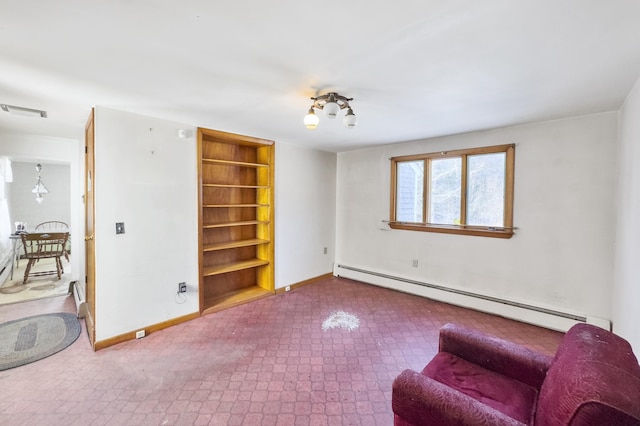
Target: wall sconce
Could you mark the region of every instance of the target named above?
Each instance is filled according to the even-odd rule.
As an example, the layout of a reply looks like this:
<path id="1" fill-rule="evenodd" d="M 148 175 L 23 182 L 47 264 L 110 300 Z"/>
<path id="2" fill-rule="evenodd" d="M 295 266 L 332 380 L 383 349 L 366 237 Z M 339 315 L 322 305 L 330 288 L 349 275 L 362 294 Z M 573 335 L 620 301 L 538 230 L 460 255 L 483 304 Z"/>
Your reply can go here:
<path id="1" fill-rule="evenodd" d="M 36 166 L 36 170 L 38 174 L 37 179 L 37 181 L 34 187 L 31 192 L 36 194 L 36 200 L 40 205 L 43 201 L 43 195 L 49 193 L 49 192 L 45 185 L 42 183 L 40 173 L 42 168 L 41 164 L 37 164 Z"/>
<path id="2" fill-rule="evenodd" d="M 316 97 L 309 98 L 314 101 L 304 119 L 304 123 L 307 128 L 312 130 L 316 128 L 319 122 L 319 118 L 315 113 L 314 109 L 323 110 L 327 118 L 331 119 L 335 119 L 339 111 L 343 109 L 347 109 L 347 113 L 343 119 L 343 124 L 348 128 L 352 128 L 356 126 L 357 120 L 349 103 L 354 98 L 347 98 L 335 92 L 330 92 L 330 93 Z"/>

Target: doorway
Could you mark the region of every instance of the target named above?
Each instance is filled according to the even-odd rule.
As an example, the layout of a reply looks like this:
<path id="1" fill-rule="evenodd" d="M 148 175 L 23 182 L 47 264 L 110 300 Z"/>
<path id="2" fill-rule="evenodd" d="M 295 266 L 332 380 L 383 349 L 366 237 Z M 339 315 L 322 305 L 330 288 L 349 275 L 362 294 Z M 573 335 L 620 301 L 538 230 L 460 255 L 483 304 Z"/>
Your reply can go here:
<path id="1" fill-rule="evenodd" d="M 7 211 L 3 220 L 11 222 L 3 224 L 15 233 L 19 227 L 27 232 L 42 231 L 52 231 L 51 223 L 55 222 L 57 230 L 69 230 L 71 214 L 69 185 L 70 179 L 70 165 L 24 161 L 12 161 L 11 166 L 12 182 L 6 184 L 5 197 L 7 204 Z M 65 245 L 65 255 L 61 262 L 64 273 L 59 280 L 56 275 L 48 275 L 44 273 L 57 269 L 55 259 L 44 259 L 32 264 L 27 282 L 22 282 L 28 263 L 24 258 L 24 252 L 19 235 L 10 235 L 10 245 L 4 247 L 13 262 L 5 265 L 9 270 L 0 286 L 0 304 L 15 303 L 68 294 L 72 275 L 70 256 L 72 252 L 70 241 Z M 31 192 L 38 181 L 44 193 L 39 194 Z"/>
<path id="2" fill-rule="evenodd" d="M 81 166 L 80 159 L 83 159 L 84 144 L 82 144 L 82 158 L 79 153 L 81 149 L 79 140 L 30 135 L 7 135 L 0 132 L 0 156 L 8 159 L 7 165 L 3 162 L 3 175 L 8 163 L 11 168 L 11 177 L 9 182 L 0 182 L 3 191 L 0 200 L 7 207 L 0 228 L 0 285 L 10 278 L 10 260 L 13 255 L 13 242 L 8 238 L 15 230 L 15 222 L 26 222 L 27 229 L 32 229 L 40 223 L 49 220 L 60 220 L 69 224 L 70 242 L 68 246 L 70 251 L 69 261 L 62 259 L 67 282 L 76 281 L 84 275 L 83 220 L 82 189 Z M 41 178 L 49 192 L 43 195 L 41 205 L 35 200 L 36 196 L 31 191 L 37 181 L 37 172 L 35 167 L 38 163 L 42 165 Z M 14 279 L 21 277 L 26 262 L 22 258 L 13 265 L 23 270 L 14 270 Z M 23 251 L 17 246 L 17 254 Z M 64 292 L 68 293 L 68 285 Z"/>

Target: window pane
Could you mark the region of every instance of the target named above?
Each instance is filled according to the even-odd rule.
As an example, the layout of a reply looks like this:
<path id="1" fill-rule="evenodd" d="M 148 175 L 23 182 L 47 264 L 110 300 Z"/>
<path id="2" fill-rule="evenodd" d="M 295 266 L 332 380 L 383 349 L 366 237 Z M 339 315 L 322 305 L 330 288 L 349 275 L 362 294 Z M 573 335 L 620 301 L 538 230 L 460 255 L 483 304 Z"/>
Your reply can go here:
<path id="1" fill-rule="evenodd" d="M 461 198 L 461 157 L 452 157 L 454 158 L 438 159 L 431 160 L 429 205 L 429 223 L 436 224 L 460 224 Z"/>
<path id="2" fill-rule="evenodd" d="M 506 153 L 501 153 L 468 156 L 468 158 L 467 224 L 471 225 L 494 226 L 500 227 L 504 226 L 505 167 Z"/>
<path id="3" fill-rule="evenodd" d="M 402 222 L 423 222 L 422 212 L 423 208 L 424 161 L 410 161 L 397 163 L 396 214 L 396 220 Z"/>

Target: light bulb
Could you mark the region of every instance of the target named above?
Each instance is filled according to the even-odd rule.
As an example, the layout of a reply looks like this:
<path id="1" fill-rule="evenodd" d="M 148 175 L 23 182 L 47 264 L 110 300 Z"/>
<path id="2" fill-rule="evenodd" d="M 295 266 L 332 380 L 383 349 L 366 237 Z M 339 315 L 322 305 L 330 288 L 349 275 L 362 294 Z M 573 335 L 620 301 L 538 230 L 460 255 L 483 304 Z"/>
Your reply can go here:
<path id="1" fill-rule="evenodd" d="M 319 122 L 319 118 L 318 117 L 314 112 L 313 107 L 311 107 L 308 112 L 304 119 L 304 123 L 306 127 L 306 128 L 311 130 L 316 129 L 317 126 Z"/>
<path id="2" fill-rule="evenodd" d="M 357 120 L 355 115 L 350 107 L 349 106 L 347 113 L 343 119 L 343 123 L 347 128 L 351 129 L 355 127 L 357 123 Z"/>
<path id="3" fill-rule="evenodd" d="M 323 109 L 327 118 L 331 119 L 335 119 L 337 115 L 337 114 L 340 110 L 340 105 L 336 102 L 328 102 L 324 105 Z"/>
<path id="4" fill-rule="evenodd" d="M 35 199 L 40 205 L 43 201 L 43 198 L 41 194 L 38 193 L 36 199 Z"/>

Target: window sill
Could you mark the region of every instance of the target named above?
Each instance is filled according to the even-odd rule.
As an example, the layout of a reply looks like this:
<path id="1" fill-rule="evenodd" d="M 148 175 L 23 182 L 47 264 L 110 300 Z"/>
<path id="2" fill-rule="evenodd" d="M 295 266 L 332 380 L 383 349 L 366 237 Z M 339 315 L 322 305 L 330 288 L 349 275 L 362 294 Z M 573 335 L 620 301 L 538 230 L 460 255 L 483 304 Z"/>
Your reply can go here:
<path id="1" fill-rule="evenodd" d="M 513 228 L 500 228 L 457 225 L 441 225 L 401 222 L 389 222 L 389 227 L 394 229 L 425 232 L 429 232 L 453 234 L 477 236 L 495 238 L 510 239 L 514 234 Z"/>

